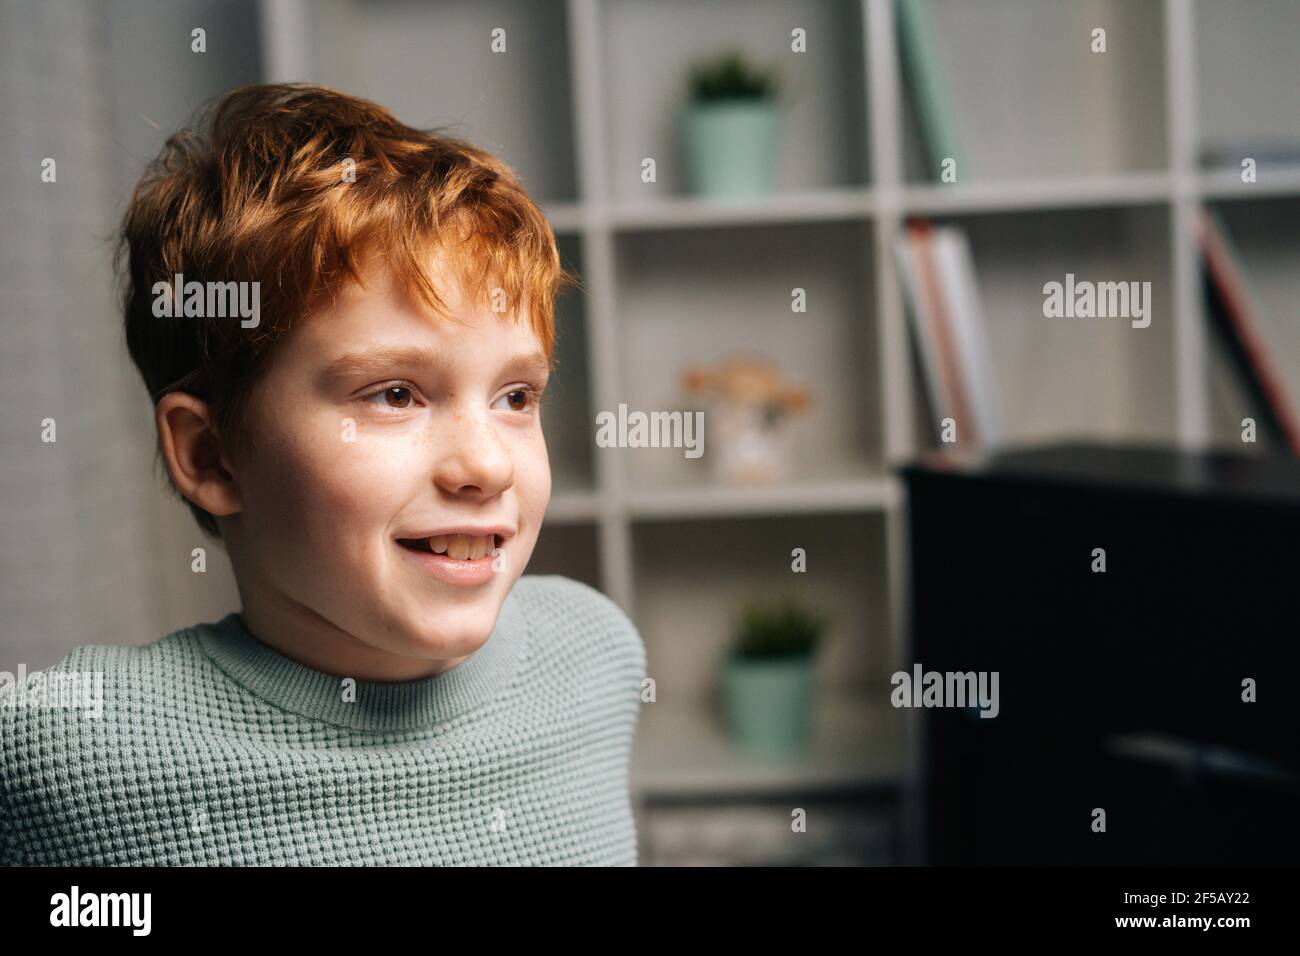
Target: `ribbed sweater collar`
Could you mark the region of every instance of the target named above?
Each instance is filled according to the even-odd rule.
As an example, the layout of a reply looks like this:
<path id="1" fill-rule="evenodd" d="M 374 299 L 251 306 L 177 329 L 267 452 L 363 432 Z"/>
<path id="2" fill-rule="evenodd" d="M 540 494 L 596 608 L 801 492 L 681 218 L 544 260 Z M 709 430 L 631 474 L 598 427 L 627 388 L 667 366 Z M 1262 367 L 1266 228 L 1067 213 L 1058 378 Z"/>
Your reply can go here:
<path id="1" fill-rule="evenodd" d="M 305 666 L 257 639 L 248 631 L 238 613 L 230 613 L 217 622 L 196 625 L 201 648 L 222 671 L 257 696 L 282 709 L 348 729 L 363 731 L 395 731 L 428 728 L 473 709 L 493 698 L 510 680 L 528 633 L 527 621 L 513 589 L 503 604 L 495 628 L 486 643 L 462 663 L 436 676 L 404 682 L 356 681 L 355 702 L 343 700 L 342 678 Z"/>

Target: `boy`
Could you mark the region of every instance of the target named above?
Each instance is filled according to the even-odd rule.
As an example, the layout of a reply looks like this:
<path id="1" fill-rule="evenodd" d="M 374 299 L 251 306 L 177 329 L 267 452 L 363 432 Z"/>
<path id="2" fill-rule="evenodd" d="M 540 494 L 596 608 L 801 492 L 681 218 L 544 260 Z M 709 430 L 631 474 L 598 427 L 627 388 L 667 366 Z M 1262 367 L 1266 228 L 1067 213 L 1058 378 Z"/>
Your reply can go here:
<path id="1" fill-rule="evenodd" d="M 0 862 L 12 865 L 636 864 L 636 835 L 626 778 L 646 662 L 640 636 L 619 607 L 589 586 L 558 576 L 523 577 L 550 497 L 550 473 L 538 406 L 552 365 L 554 295 L 576 279 L 561 268 L 551 228 L 506 165 L 462 141 L 412 129 L 375 104 L 320 87 L 292 84 L 236 88 L 167 145 L 133 192 L 122 230 L 127 347 L 154 400 L 159 452 L 172 484 L 204 530 L 228 548 L 242 610 L 141 646 L 80 646 L 48 673 L 102 674 L 102 717 L 45 704 L 27 682 L 0 691 Z"/>

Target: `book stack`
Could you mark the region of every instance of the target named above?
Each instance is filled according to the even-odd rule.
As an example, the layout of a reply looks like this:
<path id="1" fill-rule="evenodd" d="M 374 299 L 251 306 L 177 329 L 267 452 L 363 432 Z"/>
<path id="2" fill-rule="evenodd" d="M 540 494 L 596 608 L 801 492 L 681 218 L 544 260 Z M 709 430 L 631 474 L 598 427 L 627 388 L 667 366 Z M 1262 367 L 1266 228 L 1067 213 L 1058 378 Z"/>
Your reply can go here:
<path id="1" fill-rule="evenodd" d="M 937 441 L 987 453 L 1001 445 L 1004 436 L 1003 417 L 988 347 L 988 340 L 969 243 L 964 232 L 954 226 L 936 227 L 926 220 L 910 220 L 895 246 L 913 337 L 922 368 Z"/>

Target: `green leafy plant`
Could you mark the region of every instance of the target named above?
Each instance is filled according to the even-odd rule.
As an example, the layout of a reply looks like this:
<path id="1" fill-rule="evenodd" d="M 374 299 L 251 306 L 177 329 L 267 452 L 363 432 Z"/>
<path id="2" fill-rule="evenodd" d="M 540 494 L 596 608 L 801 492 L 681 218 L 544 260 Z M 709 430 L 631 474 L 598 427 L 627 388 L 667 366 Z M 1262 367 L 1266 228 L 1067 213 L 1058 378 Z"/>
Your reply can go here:
<path id="1" fill-rule="evenodd" d="M 807 607 L 790 594 L 775 601 L 758 599 L 747 602 L 743 610 L 735 650 L 737 656 L 748 659 L 762 659 L 779 658 L 811 654 L 815 649 L 827 621 L 827 616 Z"/>
<path id="2" fill-rule="evenodd" d="M 775 97 L 780 86 L 780 73 L 775 67 L 765 70 L 752 65 L 740 49 L 725 51 L 711 59 L 698 62 L 691 69 L 690 87 L 692 99 L 698 102 L 738 99 L 763 99 Z"/>

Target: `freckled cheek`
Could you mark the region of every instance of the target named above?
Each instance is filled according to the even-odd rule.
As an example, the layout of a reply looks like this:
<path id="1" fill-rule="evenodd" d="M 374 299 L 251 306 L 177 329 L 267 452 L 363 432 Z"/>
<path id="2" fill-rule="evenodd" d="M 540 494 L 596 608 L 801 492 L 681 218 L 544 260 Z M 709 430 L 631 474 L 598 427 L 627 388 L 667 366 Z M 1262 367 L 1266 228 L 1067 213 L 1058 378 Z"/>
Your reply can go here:
<path id="1" fill-rule="evenodd" d="M 304 427 L 296 433 L 280 433 L 256 469 L 255 509 L 257 521 L 264 529 L 275 529 L 281 536 L 291 536 L 297 547 L 328 548 L 336 561 L 353 548 L 362 551 L 373 546 L 374 533 L 385 531 L 411 495 L 410 478 L 416 471 L 414 443 L 383 441 L 363 435 L 359 427 L 355 442 L 344 441 L 341 427 Z"/>

